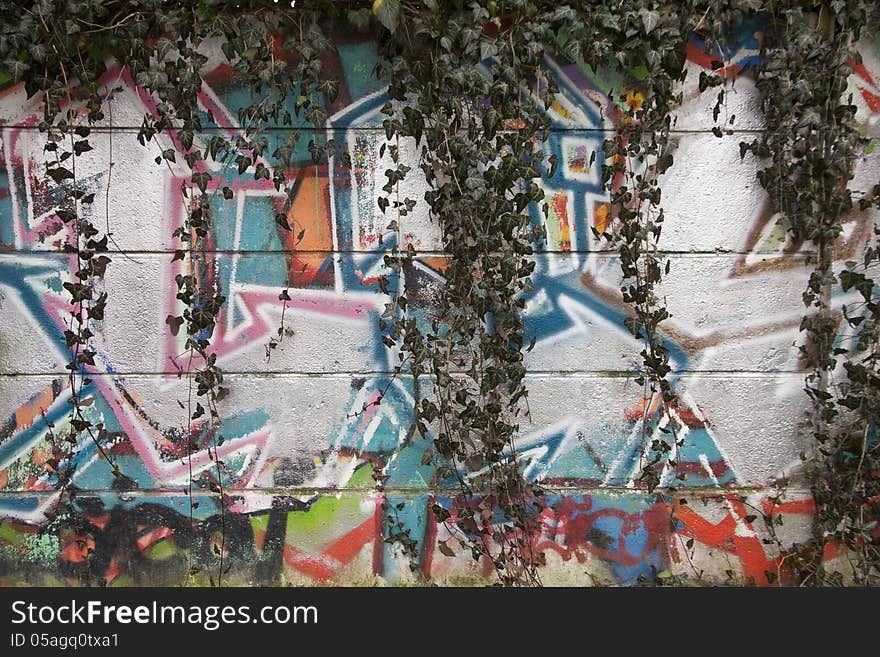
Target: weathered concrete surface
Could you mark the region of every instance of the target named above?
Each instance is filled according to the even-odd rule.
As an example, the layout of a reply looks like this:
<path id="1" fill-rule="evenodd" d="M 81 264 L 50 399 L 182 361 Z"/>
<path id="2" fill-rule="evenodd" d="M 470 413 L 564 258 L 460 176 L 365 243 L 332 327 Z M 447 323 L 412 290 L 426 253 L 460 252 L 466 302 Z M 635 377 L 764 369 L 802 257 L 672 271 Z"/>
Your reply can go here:
<path id="1" fill-rule="evenodd" d="M 112 113 L 76 166 L 95 193 L 94 222 L 110 227 L 114 241 L 105 286 L 109 296 L 105 320 L 94 326 L 97 357 L 85 395 L 91 414 L 113 433 L 112 453 L 137 490 L 117 491 L 107 465 L 83 442 L 76 479 L 81 514 L 47 519 L 58 497 L 45 461 L 47 421 L 63 427 L 68 409 L 61 317 L 66 309 L 62 286 L 74 269 L 59 250 L 66 238 L 53 214 L 53 188 L 43 180 L 42 136 L 35 128 L 39 108 L 14 87 L 0 97 L 0 419 L 0 584 L 206 584 L 217 578 L 217 552 L 223 550 L 226 584 L 368 584 L 414 581 L 406 563 L 383 541 L 383 497 L 405 506 L 395 515 L 418 542 L 417 571 L 443 584 L 472 584 L 490 573 L 437 551 L 437 541 L 449 538 L 434 522 L 428 507 L 453 495 L 420 460 L 425 445 L 408 442 L 413 382 L 391 376 L 397 357 L 381 344 L 377 321 L 385 301 L 376 286 L 384 252 L 409 241 L 421 252 L 416 274 L 408 283 L 411 302 L 427 305 L 442 282 L 442 242 L 422 203 L 391 232 L 375 202 L 389 163 L 377 112 L 385 101 L 382 83 L 370 78 L 375 48 L 348 37 L 338 45 L 343 91 L 324 134 L 351 151 L 355 169 L 309 163 L 304 147 L 290 223 L 307 232 L 297 250 L 272 219 L 282 200 L 271 186 L 235 176 L 225 179 L 236 192 L 230 203 L 218 201 L 211 244 L 194 260 L 172 262 L 173 232 L 183 217 L 177 188 L 190 174 L 179 165 L 156 167 L 156 149 L 139 147 L 134 137 L 147 107 L 124 73 L 108 76 Z M 531 420 L 522 424 L 519 445 L 527 477 L 544 482 L 549 496 L 535 544 L 547 560 L 541 574 L 546 584 L 626 584 L 679 574 L 697 581 L 767 584 L 780 568 L 762 513 L 784 513 L 783 543 L 807 536 L 812 503 L 797 477 L 776 510 L 769 502 L 778 481 L 798 472 L 799 454 L 807 445 L 796 429 L 806 407 L 798 350 L 801 295 L 808 275 L 802 245 L 788 244 L 754 175 L 760 163 L 739 157 L 739 142 L 762 128 L 756 94 L 747 71 L 739 76 L 721 117 L 736 115 L 735 134 L 717 138 L 711 132 L 713 95 L 695 92 L 702 58 L 694 57 L 675 129 L 676 163 L 662 181 L 666 219 L 661 246 L 671 257 L 671 271 L 661 288 L 673 317 L 665 323 L 686 434 L 676 470 L 663 475 L 676 488 L 659 501 L 634 487 L 641 453 L 642 389 L 634 382 L 641 349 L 624 328 L 617 259 L 588 229 L 603 226 L 606 196 L 599 183 L 602 139 L 614 126 L 599 116 L 596 101 L 609 105 L 600 84 L 575 66 L 551 66 L 562 88 L 547 149 L 561 159 L 555 178 L 542 181 L 552 207 L 547 243 L 536 257 L 535 291 L 527 297 L 527 328 L 538 340 L 527 360 Z M 168 333 L 164 318 L 178 309 L 173 276 L 196 265 L 210 271 L 229 298 L 213 343 L 232 394 L 222 402 L 222 484 L 233 503 L 223 510 L 209 488 L 218 472 L 207 451 L 213 434 L 201 426 L 201 449 L 192 455 L 195 507 L 189 498 L 190 463 L 179 450 L 189 381 L 176 375 L 183 344 Z M 869 137 L 880 134 L 880 67 L 875 44 L 864 45 L 865 72 L 851 79 L 859 120 Z M 223 124 L 234 126 L 236 83 L 213 58 L 201 100 Z M 872 216 L 852 214 L 837 265 L 858 254 Z M 292 331 L 267 361 L 265 348 L 280 324 L 279 290 L 290 289 L 284 325 Z M 743 34 L 731 62 L 744 69 L 758 55 L 753 34 Z M 880 159 L 860 161 L 854 187 L 880 179 Z M 424 191 L 414 175 L 400 192 L 418 199 Z M 380 469 L 389 477 L 383 494 L 374 485 Z M 387 388 L 381 405 L 359 412 Z M 592 169 L 585 165 L 594 149 L 600 149 Z M 835 305 L 848 299 L 835 289 Z"/>

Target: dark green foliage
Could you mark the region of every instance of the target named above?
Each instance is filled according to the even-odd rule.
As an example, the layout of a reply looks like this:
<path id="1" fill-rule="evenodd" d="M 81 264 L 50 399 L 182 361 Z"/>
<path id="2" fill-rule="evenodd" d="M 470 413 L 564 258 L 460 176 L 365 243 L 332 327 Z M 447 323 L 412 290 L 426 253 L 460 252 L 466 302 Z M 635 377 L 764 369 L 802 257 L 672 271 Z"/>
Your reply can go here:
<path id="1" fill-rule="evenodd" d="M 815 246 L 815 254 L 809 257 L 814 267 L 802 299 L 808 310 L 800 325 L 808 340 L 801 350 L 808 372 L 805 390 L 813 405 L 804 425 L 815 443 L 806 465 L 817 507 L 812 541 L 794 548 L 797 557 L 791 561 L 802 582 L 836 583 L 844 573 L 827 571 L 821 560 L 829 542 L 843 546 L 854 557 L 849 575 L 857 584 L 880 583 L 880 552 L 877 532 L 880 456 L 880 366 L 878 348 L 879 297 L 873 277 L 877 272 L 879 226 L 875 224 L 859 261 L 849 261 L 839 274 L 832 268 L 843 221 L 854 208 L 853 192 L 849 187 L 855 164 L 867 145 L 855 124 L 855 107 L 847 91 L 847 80 L 860 56 L 854 46 L 865 28 L 878 25 L 880 12 L 874 2 L 855 1 L 823 3 L 818 13 L 809 13 L 797 3 L 781 3 L 771 15 L 771 30 L 762 45 L 763 60 L 756 70 L 756 82 L 762 96 L 767 129 L 757 140 L 741 144 L 741 153 L 770 159 L 770 164 L 757 175 L 796 243 Z M 832 306 L 831 293 L 834 285 L 860 295 L 837 312 Z M 877 187 L 860 200 L 861 210 L 880 203 Z"/>
<path id="2" fill-rule="evenodd" d="M 457 477 L 462 493 L 451 512 L 435 504 L 435 518 L 452 529 L 460 547 L 477 559 L 490 559 L 503 584 L 537 584 L 539 559 L 532 542 L 536 534 L 540 497 L 521 477 L 514 441 L 522 419 L 528 417 L 522 349 L 526 341 L 522 293 L 531 289 L 532 245 L 544 233 L 527 215 L 528 204 L 541 201 L 544 195 L 536 183 L 544 157 L 542 145 L 550 125 L 545 110 L 552 98 L 553 84 L 542 72 L 541 61 L 557 13 L 538 13 L 535 3 L 511 2 L 506 13 L 475 3 L 462 9 L 443 2 L 431 10 L 415 12 L 381 40 L 392 101 L 384 110 L 386 134 L 395 168 L 387 171 L 386 197 L 378 203 L 395 226 L 419 201 L 426 202 L 442 233 L 446 259 L 445 282 L 430 313 L 437 319 L 423 326 L 400 285 L 391 291 L 394 301 L 386 318 L 390 343 L 399 346 L 408 374 L 432 380 L 431 394 L 422 394 L 416 404 L 416 430 L 424 435 L 433 424 L 435 461 L 441 477 Z M 414 138 L 419 148 L 418 170 L 430 188 L 423 200 L 399 198 L 397 185 L 411 170 L 400 158 L 400 138 Z M 385 260 L 400 282 L 412 266 L 414 253 L 410 246 Z M 453 553 L 454 540 L 442 546 L 443 553 Z"/>

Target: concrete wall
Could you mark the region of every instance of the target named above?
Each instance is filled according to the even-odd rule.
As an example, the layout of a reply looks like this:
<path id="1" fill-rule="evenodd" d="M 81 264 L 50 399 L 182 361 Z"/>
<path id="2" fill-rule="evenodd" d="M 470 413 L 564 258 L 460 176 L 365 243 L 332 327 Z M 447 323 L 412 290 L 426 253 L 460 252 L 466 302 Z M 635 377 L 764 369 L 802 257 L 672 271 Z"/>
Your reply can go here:
<path id="1" fill-rule="evenodd" d="M 76 475 L 81 514 L 45 519 L 56 500 L 55 483 L 46 466 L 46 421 L 63 426 L 68 408 L 62 324 L 67 300 L 61 286 L 74 269 L 58 248 L 68 236 L 51 213 L 58 190 L 45 181 L 38 106 L 10 87 L 0 101 L 0 583 L 172 583 L 216 581 L 221 529 L 216 496 L 206 487 L 217 471 L 204 448 L 193 455 L 197 507 L 190 522 L 189 465 L 178 447 L 187 423 L 187 380 L 176 375 L 183 344 L 168 333 L 165 317 L 178 312 L 173 275 L 202 264 L 228 296 L 213 344 L 232 394 L 220 404 L 224 486 L 236 501 L 223 517 L 225 583 L 383 583 L 408 577 L 406 565 L 383 540 L 384 515 L 372 475 L 384 468 L 393 512 L 418 542 L 419 568 L 441 583 L 468 582 L 489 571 L 439 553 L 437 541 L 446 537 L 427 509 L 455 492 L 437 489 L 433 469 L 420 463 L 424 444 L 408 442 L 412 382 L 389 376 L 396 360 L 381 343 L 376 321 L 385 301 L 375 286 L 385 251 L 411 241 L 421 255 L 407 295 L 422 304 L 442 282 L 439 234 L 422 205 L 390 233 L 376 203 L 388 163 L 380 157 L 383 85 L 371 76 L 376 48 L 352 34 L 340 34 L 329 69 L 338 72 L 342 87 L 325 134 L 350 150 L 355 168 L 310 164 L 303 144 L 302 165 L 288 173 L 299 185 L 288 216 L 305 240 L 292 252 L 292 234 L 277 230 L 272 216 L 284 201 L 267 182 L 228 175 L 235 198 L 217 202 L 212 244 L 193 262 L 172 261 L 172 232 L 183 218 L 178 186 L 190 176 L 182 165 L 156 166 L 157 146 L 141 147 L 134 137 L 151 100 L 121 71 L 107 76 L 109 117 L 76 167 L 96 196 L 92 221 L 113 231 L 106 319 L 93 327 L 98 355 L 87 392 L 91 416 L 113 432 L 112 454 L 138 488 L 116 491 L 107 465 L 85 441 Z M 548 64 L 563 90 L 552 112 L 555 129 L 547 146 L 561 161 L 554 178 L 542 180 L 552 207 L 548 249 L 536 256 L 535 290 L 527 299 L 528 331 L 537 334 L 537 346 L 527 357 L 531 423 L 523 425 L 519 445 L 527 477 L 544 481 L 550 496 L 537 544 L 546 556 L 545 583 L 632 583 L 658 572 L 761 585 L 778 567 L 760 517 L 777 477 L 795 474 L 806 441 L 795 428 L 807 406 L 797 349 L 807 272 L 801 247 L 787 242 L 756 179 L 757 160 L 740 161 L 738 142 L 762 128 L 757 95 L 747 68 L 756 61 L 758 44 L 746 28 L 729 60 L 736 79 L 721 118 L 735 117 L 736 134 L 718 138 L 711 133 L 714 93 L 697 94 L 697 78 L 710 59 L 692 42 L 685 96 L 675 129 L 676 163 L 662 182 L 667 219 L 661 243 L 673 262 L 662 289 L 673 317 L 665 323 L 686 434 L 676 474 L 688 474 L 664 503 L 633 487 L 641 453 L 641 387 L 634 382 L 640 348 L 624 328 L 617 259 L 588 230 L 604 226 L 607 196 L 600 187 L 601 143 L 613 126 L 607 82 L 572 65 Z M 220 58 L 208 63 L 201 101 L 214 116 L 203 136 L 233 134 L 242 89 Z M 867 135 L 880 135 L 880 56 L 876 44 L 864 44 L 864 62 L 850 82 Z M 797 477 L 786 494 L 784 537 L 805 536 L 812 505 Z M 858 255 L 873 216 L 855 212 L 848 220 L 839 263 Z M 291 290 L 284 325 L 293 330 L 266 361 L 266 346 L 280 324 L 280 289 Z M 877 157 L 860 162 L 854 187 L 865 189 L 880 178 Z M 357 412 L 387 389 L 381 404 Z M 414 174 L 408 195 L 421 196 Z M 201 569 L 187 581 L 189 566 Z"/>

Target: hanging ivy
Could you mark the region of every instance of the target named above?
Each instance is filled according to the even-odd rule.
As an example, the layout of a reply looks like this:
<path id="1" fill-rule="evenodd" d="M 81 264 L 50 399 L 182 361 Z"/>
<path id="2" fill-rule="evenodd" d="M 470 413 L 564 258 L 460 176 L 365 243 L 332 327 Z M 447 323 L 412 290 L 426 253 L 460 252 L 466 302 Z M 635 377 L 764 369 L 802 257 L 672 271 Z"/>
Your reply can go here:
<path id="1" fill-rule="evenodd" d="M 806 464 L 817 510 L 810 543 L 795 548 L 789 559 L 802 581 L 820 583 L 840 581 L 841 573 L 826 573 L 822 561 L 828 543 L 840 543 L 855 556 L 850 574 L 857 583 L 876 583 L 880 574 L 880 554 L 876 530 L 879 491 L 877 430 L 880 410 L 880 379 L 878 375 L 878 298 L 873 273 L 878 258 L 876 222 L 859 259 L 850 261 L 837 273 L 833 265 L 844 221 L 854 209 L 854 192 L 849 186 L 856 162 L 868 145 L 855 124 L 856 109 L 846 83 L 859 57 L 856 45 L 865 27 L 876 24 L 880 15 L 873 2 L 831 2 L 808 14 L 798 3 L 779 3 L 769 17 L 773 28 L 762 44 L 762 60 L 755 73 L 767 127 L 761 138 L 741 144 L 741 155 L 751 152 L 772 162 L 757 176 L 796 244 L 813 245 L 816 251 L 806 259 L 814 265 L 803 298 L 807 310 L 800 327 L 807 337 L 801 351 L 808 370 L 805 389 L 812 406 L 805 425 L 815 444 Z M 836 311 L 832 304 L 832 290 L 838 286 L 858 298 Z M 876 189 L 858 202 L 863 211 L 877 202 Z"/>
<path id="2" fill-rule="evenodd" d="M 673 114 L 682 101 L 681 84 L 685 77 L 686 48 L 690 29 L 694 26 L 690 7 L 671 7 L 667 3 L 637 0 L 618 3 L 600 3 L 601 8 L 587 20 L 571 21 L 582 29 L 572 31 L 568 46 L 577 45 L 573 54 L 583 58 L 597 73 L 611 61 L 624 73 L 642 69 L 634 88 L 612 91 L 621 110 L 617 129 L 603 144 L 605 163 L 602 168 L 602 180 L 610 194 L 611 215 L 615 220 L 611 228 L 602 233 L 593 227 L 594 236 L 605 239 L 618 254 L 623 278 L 620 293 L 633 312 L 624 322 L 633 336 L 645 346 L 641 353 L 644 368 L 635 381 L 643 387 L 641 481 L 651 492 L 664 482 L 663 473 L 667 467 L 674 471 L 676 453 L 682 442 L 677 438 L 678 422 L 672 411 L 678 398 L 669 377 L 672 367 L 660 324 L 671 316 L 656 290 L 664 275 L 670 272 L 671 262 L 661 253 L 659 245 L 664 220 L 659 179 L 672 165 L 674 145 L 669 138 L 674 122 Z M 656 405 L 662 418 L 655 432 L 651 416 Z"/>
<path id="3" fill-rule="evenodd" d="M 388 60 L 390 102 L 383 110 L 391 155 L 397 167 L 386 172 L 388 199 L 379 199 L 384 211 L 394 216 L 393 226 L 414 207 L 415 199 L 399 199 L 395 190 L 411 168 L 400 160 L 399 138 L 413 138 L 419 147 L 419 168 L 429 189 L 424 198 L 442 232 L 445 282 L 430 318 L 420 317 L 400 286 L 416 255 L 410 243 L 400 255 L 387 257 L 388 265 L 398 274 L 394 300 L 383 322 L 414 380 L 429 375 L 433 394 L 420 396 L 415 406 L 417 431 L 425 437 L 435 424 L 434 448 L 441 478 L 455 478 L 461 494 L 451 510 L 434 504 L 435 517 L 449 528 L 453 536 L 440 549 L 453 555 L 458 544 L 476 559 L 489 558 L 503 584 L 537 584 L 539 560 L 532 541 L 536 533 L 541 491 L 523 481 L 514 443 L 521 420 L 528 416 L 523 355 L 528 343 L 523 316 L 525 292 L 532 290 L 533 244 L 545 234 L 528 216 L 529 204 L 542 201 L 544 194 L 536 182 L 545 166 L 543 147 L 551 123 L 546 113 L 555 87 L 542 68 L 543 48 L 556 13 L 540 13 L 535 2 L 509 2 L 503 11 L 495 4 L 488 8 L 476 2 L 463 10 L 447 4 L 429 3 L 383 39 L 382 51 Z"/>

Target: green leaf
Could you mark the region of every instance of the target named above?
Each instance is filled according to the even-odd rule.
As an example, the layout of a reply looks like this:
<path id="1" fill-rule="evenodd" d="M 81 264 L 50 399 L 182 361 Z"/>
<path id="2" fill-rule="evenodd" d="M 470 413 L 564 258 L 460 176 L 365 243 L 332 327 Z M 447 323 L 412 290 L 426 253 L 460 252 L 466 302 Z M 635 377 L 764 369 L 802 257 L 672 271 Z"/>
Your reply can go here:
<path id="1" fill-rule="evenodd" d="M 438 504 L 433 504 L 431 508 L 435 516 L 435 520 L 439 523 L 443 522 L 450 517 L 450 514 L 445 508 Z"/>
<path id="2" fill-rule="evenodd" d="M 357 10 L 349 10 L 347 14 L 347 19 L 352 25 L 356 29 L 360 31 L 365 31 L 369 28 L 370 15 L 371 13 L 369 8 L 362 8 Z"/>
<path id="3" fill-rule="evenodd" d="M 30 67 L 27 63 L 16 59 L 6 59 L 4 63 L 6 70 L 15 82 L 22 80 Z"/>
<path id="4" fill-rule="evenodd" d="M 89 151 L 93 149 L 89 142 L 84 140 L 74 142 L 73 146 L 75 155 L 78 156 L 85 152 Z"/>
<path id="5" fill-rule="evenodd" d="M 375 0 L 372 7 L 372 11 L 382 25 L 388 30 L 393 33 L 396 29 L 398 24 L 400 11 L 400 0 Z"/>
<path id="6" fill-rule="evenodd" d="M 660 17 L 659 12 L 645 8 L 642 8 L 639 12 L 639 17 L 641 18 L 646 34 L 650 34 L 658 24 Z"/>
<path id="7" fill-rule="evenodd" d="M 60 184 L 64 180 L 74 178 L 74 174 L 69 170 L 63 167 L 57 166 L 59 167 L 47 168 L 47 174 L 55 183 Z"/>
<path id="8" fill-rule="evenodd" d="M 262 163 L 258 163 L 255 170 L 254 175 L 254 179 L 257 180 L 264 178 L 268 180 L 270 177 L 270 173 L 267 167 Z"/>
<path id="9" fill-rule="evenodd" d="M 208 181 L 212 179 L 211 175 L 205 172 L 198 173 L 193 173 L 191 177 L 191 181 L 196 184 L 199 189 L 202 193 L 205 193 Z"/>

